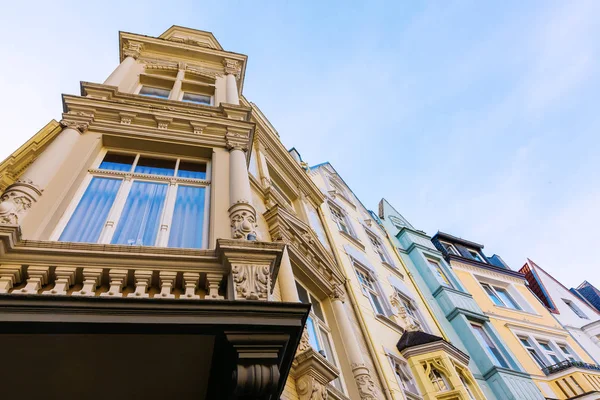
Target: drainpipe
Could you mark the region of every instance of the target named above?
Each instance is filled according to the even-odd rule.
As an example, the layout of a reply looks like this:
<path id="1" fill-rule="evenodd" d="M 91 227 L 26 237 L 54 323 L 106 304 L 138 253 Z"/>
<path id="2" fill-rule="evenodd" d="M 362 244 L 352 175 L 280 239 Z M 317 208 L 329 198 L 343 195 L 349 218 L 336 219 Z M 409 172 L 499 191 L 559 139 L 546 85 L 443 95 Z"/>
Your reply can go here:
<path id="1" fill-rule="evenodd" d="M 394 399 L 382 369 L 381 368 L 381 360 L 373 345 L 373 339 L 368 330 L 366 324 L 358 307 L 357 300 L 348 279 L 346 277 L 345 284 L 346 293 L 351 297 L 351 302 L 354 313 L 356 314 L 361 332 L 368 340 L 366 340 L 368 350 L 371 357 L 374 361 L 374 366 L 379 379 L 382 384 L 385 397 L 389 400 L 393 400 Z M 332 248 L 332 252 L 336 261 L 341 268 L 342 266 L 341 259 L 334 241 L 332 240 L 331 233 L 327 224 L 322 223 L 326 235 Z M 316 207 L 317 211 L 320 217 L 322 222 L 325 222 L 326 220 L 320 207 Z"/>

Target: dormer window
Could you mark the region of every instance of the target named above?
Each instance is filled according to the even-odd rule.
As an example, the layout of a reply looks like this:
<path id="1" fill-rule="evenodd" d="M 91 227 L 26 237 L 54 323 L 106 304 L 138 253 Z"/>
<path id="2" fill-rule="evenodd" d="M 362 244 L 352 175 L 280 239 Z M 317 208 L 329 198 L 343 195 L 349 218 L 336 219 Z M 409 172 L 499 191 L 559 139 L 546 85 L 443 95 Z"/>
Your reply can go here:
<path id="1" fill-rule="evenodd" d="M 472 258 L 473 259 L 479 262 L 484 262 L 482 258 L 477 251 L 472 250 L 468 250 L 468 251 Z"/>
<path id="2" fill-rule="evenodd" d="M 163 99 L 168 99 L 170 94 L 170 90 L 162 88 L 149 86 L 144 85 L 140 90 L 139 94 L 144 96 Z"/>
<path id="3" fill-rule="evenodd" d="M 449 254 L 457 255 L 458 256 L 459 254 L 455 247 L 452 244 L 445 242 L 440 241 L 440 243 Z"/>

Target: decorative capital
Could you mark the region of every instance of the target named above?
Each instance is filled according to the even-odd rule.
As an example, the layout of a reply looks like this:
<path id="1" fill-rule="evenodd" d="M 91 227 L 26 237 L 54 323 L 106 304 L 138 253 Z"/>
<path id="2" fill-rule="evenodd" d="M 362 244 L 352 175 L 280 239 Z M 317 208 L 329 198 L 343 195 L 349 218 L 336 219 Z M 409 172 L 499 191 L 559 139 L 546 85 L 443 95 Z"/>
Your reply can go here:
<path id="1" fill-rule="evenodd" d="M 330 298 L 334 301 L 341 301 L 343 304 L 346 300 L 345 292 L 343 288 L 340 284 L 335 284 L 332 293 L 330 294 Z"/>
<path id="2" fill-rule="evenodd" d="M 136 59 L 140 56 L 141 51 L 143 50 L 144 46 L 142 43 L 129 41 L 123 44 L 123 54 L 127 57 L 132 57 Z"/>
<path id="3" fill-rule="evenodd" d="M 128 112 L 121 112 L 119 113 L 120 119 L 120 123 L 126 125 L 131 125 L 132 121 L 133 121 L 137 114 L 136 113 Z"/>
<path id="4" fill-rule="evenodd" d="M 248 147 L 249 135 L 239 132 L 228 130 L 225 136 L 226 146 L 229 151 L 236 150 L 240 150 L 246 152 L 248 151 Z"/>
<path id="5" fill-rule="evenodd" d="M 237 60 L 234 60 L 225 58 L 223 61 L 224 70 L 226 74 L 231 74 L 235 75 L 238 80 L 240 77 L 241 70 L 241 66 Z"/>
<path id="6" fill-rule="evenodd" d="M 203 134 L 204 130 L 208 125 L 207 124 L 193 121 L 190 121 L 190 125 L 192 126 L 194 134 L 199 135 Z"/>
<path id="7" fill-rule="evenodd" d="M 163 130 L 167 130 L 169 126 L 173 119 L 168 117 L 156 116 L 155 115 L 155 119 L 157 123 L 157 128 Z"/>
<path id="8" fill-rule="evenodd" d="M 63 119 L 60 121 L 60 125 L 64 128 L 69 128 L 74 129 L 80 132 L 81 133 L 85 133 L 89 127 L 90 123 L 90 122 L 72 120 L 68 119 Z"/>

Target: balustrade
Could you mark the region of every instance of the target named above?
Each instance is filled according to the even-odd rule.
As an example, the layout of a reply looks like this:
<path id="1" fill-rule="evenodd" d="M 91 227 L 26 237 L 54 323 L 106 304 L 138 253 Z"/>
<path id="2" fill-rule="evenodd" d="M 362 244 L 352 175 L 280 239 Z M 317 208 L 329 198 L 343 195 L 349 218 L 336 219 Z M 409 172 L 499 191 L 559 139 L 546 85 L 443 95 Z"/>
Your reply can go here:
<path id="1" fill-rule="evenodd" d="M 202 272 L 180 271 L 169 269 L 106 268 L 82 266 L 20 265 L 0 265 L 0 293 L 19 295 L 88 296 L 138 298 L 183 299 L 191 300 L 206 299 L 224 299 L 223 293 L 227 292 L 223 289 L 224 274 L 212 272 L 208 273 Z"/>

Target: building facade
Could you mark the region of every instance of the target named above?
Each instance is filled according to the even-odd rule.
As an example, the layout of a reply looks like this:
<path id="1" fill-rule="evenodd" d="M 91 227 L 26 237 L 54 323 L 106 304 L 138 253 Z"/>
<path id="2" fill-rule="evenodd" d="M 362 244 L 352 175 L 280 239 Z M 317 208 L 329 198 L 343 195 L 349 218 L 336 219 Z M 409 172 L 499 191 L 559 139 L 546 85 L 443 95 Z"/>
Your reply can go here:
<path id="1" fill-rule="evenodd" d="M 546 307 L 549 311 L 594 360 L 594 364 L 600 364 L 600 314 L 591 304 L 568 289 L 533 261 L 529 259 L 519 271 L 524 274 L 532 291 L 536 296 Z"/>
<path id="2" fill-rule="evenodd" d="M 469 367 L 488 399 L 543 399 L 542 394 L 503 341 L 501 335 L 481 308 L 476 300 L 457 275 L 455 270 L 442 251 L 435 246 L 430 237 L 423 232 L 416 229 L 390 204 L 383 198 L 379 204 L 379 215 L 393 243 L 397 248 L 416 284 L 422 292 L 451 343 L 470 356 Z"/>
<path id="3" fill-rule="evenodd" d="M 324 163 L 310 168 L 310 176 L 326 198 L 319 211 L 326 221 L 324 229 L 314 225 L 323 241 L 330 237 L 331 249 L 347 277 L 347 292 L 356 311 L 357 319 L 355 323 L 363 330 L 366 342 L 360 351 L 371 355 L 376 364 L 372 367 L 380 371 L 384 391 L 394 399 L 424 400 L 445 399 L 486 399 L 469 368 L 469 356 L 449 342 L 435 320 L 428 304 L 416 289 L 403 262 L 389 242 L 377 215 L 366 208 L 356 196 L 330 163 Z"/>
<path id="4" fill-rule="evenodd" d="M 174 26 L 158 37 L 121 32 L 119 36 L 120 64 L 103 84 L 82 82 L 80 95 L 63 95 L 64 112 L 60 122 L 52 121 L 0 165 L 0 334 L 10 368 L 2 368 L 3 395 L 10 398 L 69 397 L 122 399 L 141 398 L 249 399 L 391 399 L 383 388 L 383 379 L 369 353 L 361 352 L 362 332 L 356 325 L 357 315 L 346 294 L 346 277 L 329 248 L 309 225 L 326 198 L 299 163 L 281 144 L 278 134 L 258 108 L 243 97 L 247 56 L 224 50 L 211 33 Z"/>
<path id="5" fill-rule="evenodd" d="M 587 281 L 585 281 L 576 288 L 569 289 L 575 294 L 586 299 L 596 310 L 600 312 L 600 291 L 593 285 Z"/>
<path id="6" fill-rule="evenodd" d="M 580 345 L 560 324 L 530 289 L 525 274 L 510 269 L 498 255 L 487 257 L 483 252 L 483 245 L 444 233 L 439 231 L 431 240 L 451 266 L 461 283 L 472 296 L 496 331 L 499 338 L 515 357 L 520 368 L 531 376 L 546 398 L 557 399 L 596 399 L 600 396 L 598 383 L 600 369 Z M 497 360 L 501 363 L 506 354 L 496 354 Z"/>

